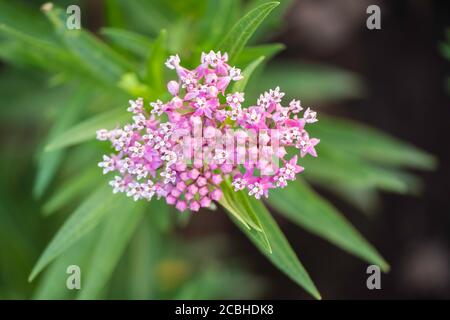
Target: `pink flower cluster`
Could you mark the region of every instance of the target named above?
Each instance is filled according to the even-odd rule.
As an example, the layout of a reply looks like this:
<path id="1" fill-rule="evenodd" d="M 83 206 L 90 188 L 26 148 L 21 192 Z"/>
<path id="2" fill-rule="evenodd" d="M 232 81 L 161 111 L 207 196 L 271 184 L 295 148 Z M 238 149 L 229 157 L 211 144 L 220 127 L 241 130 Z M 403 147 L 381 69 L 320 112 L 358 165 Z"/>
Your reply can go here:
<path id="1" fill-rule="evenodd" d="M 110 141 L 116 153 L 104 156 L 99 165 L 105 174 L 113 171 L 118 173 L 110 183 L 114 193 L 123 192 L 134 200 L 143 199 L 150 200 L 154 195 L 165 198 L 167 203 L 182 211 L 189 209 L 196 212 L 202 207 L 210 207 L 212 200 L 219 201 L 222 197 L 221 182 L 229 178 L 235 191 L 246 189 L 248 194 L 259 199 L 263 196 L 268 196 L 269 189 L 286 186 L 288 181 L 295 180 L 297 174 L 304 170 L 297 163 L 297 155 L 287 159 L 287 147 L 299 148 L 301 158 L 308 154 L 316 156 L 315 146 L 320 140 L 309 137 L 304 125 L 316 122 L 316 113 L 308 108 L 300 118 L 301 108 L 300 101 L 292 100 L 286 108 L 280 103 L 284 95 L 278 87 L 262 94 L 255 105 L 244 108 L 244 92 L 226 93 L 230 82 L 242 79 L 241 71 L 227 64 L 228 55 L 212 51 L 201 56 L 201 64 L 192 71 L 182 67 L 178 55 L 172 56 L 166 62 L 167 67 L 177 72 L 178 81 L 171 81 L 166 85 L 172 97 L 166 104 L 159 100 L 150 104 L 150 108 L 146 109 L 142 98 L 130 102 L 129 110 L 132 114 L 133 122 L 111 130 L 102 129 L 97 132 L 97 139 Z M 167 117 L 166 122 L 161 120 L 162 116 Z"/>

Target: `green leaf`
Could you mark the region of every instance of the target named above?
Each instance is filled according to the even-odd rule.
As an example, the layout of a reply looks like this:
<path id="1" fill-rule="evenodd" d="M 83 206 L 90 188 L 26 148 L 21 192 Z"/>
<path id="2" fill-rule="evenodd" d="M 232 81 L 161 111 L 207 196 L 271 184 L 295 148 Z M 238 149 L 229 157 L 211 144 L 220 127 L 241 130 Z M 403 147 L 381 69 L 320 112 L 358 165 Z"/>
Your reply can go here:
<path id="1" fill-rule="evenodd" d="M 49 10 L 45 11 L 46 15 L 53 24 L 57 33 L 68 49 L 72 54 L 78 58 L 79 62 L 89 70 L 92 75 L 106 83 L 114 85 L 119 81 L 123 74 L 134 69 L 134 66 L 123 57 L 104 43 L 85 30 L 70 30 L 66 28 L 65 21 L 66 14 L 59 8 Z"/>
<path id="2" fill-rule="evenodd" d="M 154 88 L 156 92 L 162 94 L 164 91 L 164 68 L 163 68 L 167 53 L 167 32 L 163 29 L 160 33 L 157 39 L 154 41 L 152 50 L 151 51 L 147 58 L 146 65 L 147 66 L 145 78 L 150 87 Z"/>
<path id="3" fill-rule="evenodd" d="M 285 99 L 292 98 L 300 99 L 305 103 L 324 101 L 332 101 L 351 98 L 359 98 L 364 95 L 364 90 L 363 82 L 360 77 L 353 73 L 334 67 L 322 65 L 306 64 L 284 62 L 269 64 L 257 82 L 257 92 L 261 92 L 279 86 L 286 95 Z"/>
<path id="4" fill-rule="evenodd" d="M 233 215 L 235 219 L 245 226 L 245 228 L 249 229 L 250 230 L 251 229 L 249 225 L 246 221 L 246 218 L 242 217 L 242 215 L 236 207 L 235 202 L 235 201 L 228 190 L 224 189 L 223 188 L 223 193 L 224 193 L 222 198 L 219 202 L 227 211 Z"/>
<path id="5" fill-rule="evenodd" d="M 30 6 L 29 4 L 25 5 L 25 3 L 16 1 L 0 0 L 0 25 L 4 24 L 10 26 L 15 29 L 32 36 L 32 37 L 39 38 L 45 37 L 46 39 L 51 40 L 50 33 L 51 28 L 45 18 L 41 15 L 39 11 Z"/>
<path id="6" fill-rule="evenodd" d="M 242 51 L 239 57 L 236 61 L 236 66 L 242 66 L 247 65 L 251 63 L 255 60 L 262 56 L 266 57 L 266 61 L 270 60 L 274 56 L 285 48 L 285 45 L 280 43 L 273 43 L 269 44 L 265 44 L 248 47 L 245 47 Z"/>
<path id="7" fill-rule="evenodd" d="M 257 7 L 251 11 L 238 21 L 224 39 L 219 46 L 220 50 L 229 54 L 230 60 L 229 62 L 233 64 L 236 59 L 238 59 L 240 53 L 249 39 L 261 23 L 274 8 L 279 5 L 279 2 L 268 2 Z"/>
<path id="8" fill-rule="evenodd" d="M 144 220 L 140 224 L 130 246 L 128 263 L 130 272 L 127 285 L 129 293 L 127 297 L 131 299 L 149 299 L 156 298 L 157 290 L 157 277 L 156 268 L 162 257 L 166 252 L 164 248 L 170 246 L 171 240 L 162 235 L 154 224 L 151 216 L 158 213 L 159 208 L 155 207 L 156 204 L 153 199 L 150 205 L 150 212 L 144 216 Z M 167 211 L 162 213 L 168 214 Z"/>
<path id="9" fill-rule="evenodd" d="M 400 141 L 393 137 L 370 127 L 353 121 L 335 117 L 321 117 L 319 125 L 313 126 L 310 129 L 311 134 L 320 137 L 323 143 L 338 149 L 381 164 L 393 166 L 404 166 L 421 169 L 434 169 L 436 166 L 436 159 L 431 155 L 405 142 Z"/>
<path id="10" fill-rule="evenodd" d="M 66 284 L 68 275 L 66 272 L 68 266 L 75 265 L 80 267 L 82 278 L 84 277 L 84 270 L 88 270 L 88 264 L 94 244 L 98 237 L 96 230 L 96 228 L 81 238 L 77 243 L 67 250 L 53 262 L 51 264 L 44 274 L 33 294 L 33 299 L 43 300 L 56 299 L 58 300 L 74 298 L 74 291 L 68 290 Z M 85 284 L 83 280 L 81 284 Z"/>
<path id="11" fill-rule="evenodd" d="M 114 200 L 115 198 L 109 186 L 103 184 L 99 189 L 86 199 L 72 214 L 68 220 L 63 225 L 56 234 L 38 260 L 30 274 L 29 281 L 31 281 L 51 262 L 72 245 L 77 242 L 80 238 L 98 225 L 110 210 L 113 206 Z"/>
<path id="12" fill-rule="evenodd" d="M 125 19 L 123 15 L 123 9 L 121 6 L 120 0 L 106 0 L 105 2 L 105 6 L 107 25 L 110 26 L 117 28 L 126 28 L 126 24 Z"/>
<path id="13" fill-rule="evenodd" d="M 361 211 L 368 216 L 371 216 L 377 213 L 381 200 L 376 188 L 374 187 L 358 188 L 354 188 L 348 185 L 344 182 L 338 183 L 330 183 L 324 179 L 318 180 L 307 178 L 308 182 L 310 182 L 314 185 L 317 185 L 326 190 L 328 190 L 336 195 L 351 205 L 355 207 Z"/>
<path id="14" fill-rule="evenodd" d="M 259 42 L 270 37 L 275 33 L 282 27 L 285 22 L 283 18 L 288 14 L 288 9 L 294 4 L 295 0 L 284 0 L 279 2 L 280 4 L 276 11 L 268 17 L 256 31 L 252 39 L 252 42 Z M 267 0 L 251 0 L 246 3 L 245 10 L 249 11 L 263 3 L 267 2 Z"/>
<path id="15" fill-rule="evenodd" d="M 174 298 L 176 300 L 193 300 L 204 299 L 208 300 L 219 299 L 252 299 L 261 294 L 263 287 L 257 278 L 247 273 L 238 266 L 232 266 L 232 263 L 228 262 L 227 266 L 216 265 L 211 263 L 199 270 L 188 279 L 178 288 Z M 236 287 L 240 287 L 237 292 Z M 241 285 L 245 282 L 245 286 Z"/>
<path id="16" fill-rule="evenodd" d="M 377 188 L 400 193 L 405 193 L 409 192 L 408 181 L 397 175 L 393 175 L 392 171 L 369 163 L 358 157 L 341 150 L 332 145 L 325 143 L 323 139 L 317 148 L 319 156 L 317 158 L 309 157 L 302 158 L 302 166 L 306 167 L 305 177 L 314 181 L 320 180 L 324 183 L 333 183 L 340 184 L 343 180 L 349 187 L 356 188 Z"/>
<path id="17" fill-rule="evenodd" d="M 52 195 L 50 199 L 43 205 L 42 210 L 44 215 L 48 216 L 54 213 L 81 195 L 87 194 L 100 179 L 100 173 L 99 169 L 96 165 L 94 168 L 88 169 L 84 171 L 79 174 L 76 174 L 73 178 L 66 181 L 59 185 L 56 191 Z"/>
<path id="18" fill-rule="evenodd" d="M 99 294 L 111 276 L 119 260 L 139 223 L 142 219 L 144 211 L 144 207 L 142 203 L 136 203 L 127 198 L 122 198 L 120 202 L 113 208 L 105 221 L 98 241 L 95 247 L 88 269 L 84 286 L 77 297 L 79 299 L 97 299 Z"/>
<path id="19" fill-rule="evenodd" d="M 450 40 L 449 43 L 441 43 L 439 46 L 440 51 L 443 56 L 448 60 L 450 60 Z"/>
<path id="20" fill-rule="evenodd" d="M 37 172 L 33 188 L 33 193 L 34 197 L 38 199 L 41 198 L 47 188 L 51 182 L 63 160 L 65 154 L 64 150 L 56 150 L 52 152 L 41 152 L 38 158 Z"/>
<path id="21" fill-rule="evenodd" d="M 137 74 L 133 73 L 125 73 L 121 79 L 118 84 L 118 87 L 122 88 L 126 92 L 135 98 L 140 97 L 144 98 L 145 100 L 149 100 L 158 95 L 150 87 L 140 81 Z"/>
<path id="22" fill-rule="evenodd" d="M 74 126 L 57 136 L 48 143 L 44 151 L 50 151 L 77 144 L 95 138 L 97 130 L 104 128 L 111 129 L 115 126 L 128 120 L 130 116 L 123 108 L 116 108 L 118 109 L 111 110 L 90 118 Z"/>
<path id="23" fill-rule="evenodd" d="M 199 27 L 198 34 L 198 38 L 202 43 L 201 47 L 203 51 L 215 50 L 215 45 L 224 33 L 228 31 L 231 23 L 234 23 L 233 18 L 236 9 L 239 5 L 239 1 L 235 0 L 207 0 L 205 13 Z"/>
<path id="24" fill-rule="evenodd" d="M 60 114 L 51 130 L 47 139 L 45 140 L 49 141 L 54 137 L 60 134 L 75 122 L 81 112 L 85 107 L 90 97 L 89 92 L 86 87 L 82 87 L 78 91 L 72 98 L 69 104 L 60 110 Z M 41 197 L 45 190 L 47 188 L 55 174 L 63 158 L 64 154 L 63 150 L 56 150 L 52 152 L 41 152 L 38 159 L 37 177 L 36 178 L 33 190 L 35 197 Z"/>
<path id="25" fill-rule="evenodd" d="M 240 80 L 234 83 L 232 90 L 232 92 L 244 92 L 244 91 L 249 80 L 251 76 L 255 70 L 261 63 L 265 58 L 263 55 L 256 60 L 251 63 L 244 69 L 242 74 L 243 78 Z"/>
<path id="26" fill-rule="evenodd" d="M 105 35 L 113 43 L 119 47 L 134 54 L 139 57 L 143 58 L 147 57 L 153 46 L 153 42 L 148 37 L 138 33 L 126 30 L 114 28 L 101 28 L 101 34 Z"/>
<path id="27" fill-rule="evenodd" d="M 264 232 L 260 224 L 256 215 L 249 204 L 248 200 L 243 191 L 234 191 L 229 181 L 226 180 L 220 185 L 224 195 L 219 202 L 230 213 L 248 229 L 252 228 L 260 232 Z M 268 244 L 267 248 L 270 252 L 270 244 Z"/>
<path id="28" fill-rule="evenodd" d="M 186 57 L 190 56 L 190 59 L 187 60 L 183 59 L 183 63 L 185 64 L 185 67 L 191 67 L 190 62 L 192 61 L 194 49 L 193 46 L 194 44 L 198 45 L 195 38 L 196 34 L 193 30 L 195 26 L 195 22 L 185 17 L 176 21 L 169 26 L 167 30 L 168 35 L 167 38 L 167 42 L 166 51 L 170 52 L 174 52 L 178 54 L 182 57 Z M 201 48 L 200 46 L 197 46 L 197 50 Z M 196 53 L 195 56 L 199 56 Z"/>
<path id="29" fill-rule="evenodd" d="M 165 233 L 170 229 L 171 225 L 171 217 L 169 207 L 162 199 L 158 200 L 154 198 L 151 202 L 150 215 L 150 219 L 152 223 L 156 226 L 161 233 Z M 191 213 L 185 213 L 189 215 Z"/>
<path id="30" fill-rule="evenodd" d="M 127 15 L 129 22 L 135 26 L 135 29 L 140 30 L 154 34 L 158 34 L 161 29 L 168 28 L 174 20 L 173 14 L 167 7 L 167 1 L 153 0 L 154 1 L 142 0 L 135 0 L 133 1 L 122 1 L 122 4 Z"/>
<path id="31" fill-rule="evenodd" d="M 263 254 L 279 269 L 295 282 L 306 290 L 310 294 L 317 299 L 321 299 L 320 294 L 300 261 L 293 250 L 279 227 L 262 202 L 252 198 L 249 201 L 261 224 L 267 235 L 268 240 L 272 248 L 272 253 L 267 252 L 265 245 L 260 236 L 260 233 L 252 229 L 250 230 L 242 227 L 242 224 L 236 223 L 240 229 L 244 232 Z"/>
<path id="32" fill-rule="evenodd" d="M 291 184 L 286 188 L 272 191 L 268 201 L 271 206 L 291 220 L 303 227 L 307 230 L 327 240 L 346 251 L 370 263 L 379 265 L 383 271 L 389 271 L 389 266 L 372 245 L 364 239 L 361 235 L 333 206 L 323 199 L 303 183 L 297 180 L 289 183 Z"/>
<path id="33" fill-rule="evenodd" d="M 6 42 L 0 54 L 4 59 L 10 60 L 15 64 L 18 57 L 20 62 L 33 65 L 54 72 L 62 72 L 73 77 L 83 77 L 84 79 L 91 76 L 88 71 L 77 63 L 77 59 L 67 52 L 64 48 L 53 42 L 30 35 L 7 25 L 0 25 L 0 33 L 9 38 L 13 39 L 12 43 Z M 50 59 L 53 63 L 47 63 Z"/>

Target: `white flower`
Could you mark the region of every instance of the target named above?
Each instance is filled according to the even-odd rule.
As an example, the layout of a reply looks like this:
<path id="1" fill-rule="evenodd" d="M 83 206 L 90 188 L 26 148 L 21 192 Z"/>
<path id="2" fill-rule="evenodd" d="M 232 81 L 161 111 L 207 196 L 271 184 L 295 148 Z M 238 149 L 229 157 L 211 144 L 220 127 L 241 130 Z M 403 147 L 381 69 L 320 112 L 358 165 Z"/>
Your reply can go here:
<path id="1" fill-rule="evenodd" d="M 282 102 L 281 101 L 281 100 L 285 94 L 284 92 L 281 92 L 279 87 L 276 87 L 275 90 L 269 90 L 269 93 L 272 98 L 273 102 L 278 103 Z"/>
<path id="2" fill-rule="evenodd" d="M 256 199 L 260 199 L 264 192 L 263 188 L 261 184 L 257 182 L 253 183 L 255 184 L 250 184 L 248 187 L 249 190 L 248 195 L 252 196 L 253 195 L 254 195 Z"/>
<path id="3" fill-rule="evenodd" d="M 98 163 L 98 166 L 102 168 L 103 168 L 103 174 L 105 174 L 115 169 L 115 164 L 114 159 L 113 159 L 106 155 L 103 155 L 103 161 Z"/>
<path id="4" fill-rule="evenodd" d="M 141 113 L 134 115 L 133 118 L 134 123 L 133 127 L 138 130 L 139 130 L 143 129 L 146 125 L 146 120 L 145 116 Z"/>
<path id="5" fill-rule="evenodd" d="M 226 100 L 229 106 L 233 108 L 239 108 L 241 107 L 241 103 L 244 102 L 244 93 L 236 92 L 235 93 L 227 95 Z"/>
<path id="6" fill-rule="evenodd" d="M 140 158 L 144 156 L 145 147 L 141 144 L 139 142 L 135 141 L 133 146 L 132 146 L 129 148 L 130 154 L 133 158 Z"/>
<path id="7" fill-rule="evenodd" d="M 236 120 L 240 117 L 242 113 L 242 109 L 240 107 L 238 108 L 233 108 L 232 110 L 228 111 L 227 110 L 227 115 L 229 116 L 231 120 Z"/>
<path id="8" fill-rule="evenodd" d="M 215 152 L 215 154 L 213 158 L 216 162 L 216 163 L 221 164 L 225 162 L 225 161 L 228 157 L 228 152 L 224 150 L 220 149 L 216 149 Z"/>
<path id="9" fill-rule="evenodd" d="M 150 105 L 152 108 L 151 113 L 153 114 L 157 114 L 159 117 L 164 111 L 164 105 L 161 100 L 157 100 L 156 102 L 151 102 Z"/>
<path id="10" fill-rule="evenodd" d="M 113 188 L 113 193 L 124 192 L 125 190 L 125 183 L 121 176 L 115 176 L 114 179 L 109 182 L 110 186 L 114 187 Z"/>
<path id="11" fill-rule="evenodd" d="M 229 76 L 233 81 L 237 81 L 242 79 L 244 77 L 241 74 L 241 70 L 239 68 L 233 67 L 229 69 Z"/>
<path id="12" fill-rule="evenodd" d="M 314 123 L 318 121 L 316 117 L 317 116 L 317 112 L 314 111 L 309 108 L 307 108 L 307 109 L 304 113 L 304 119 L 306 122 L 307 123 Z"/>
<path id="13" fill-rule="evenodd" d="M 289 107 L 292 113 L 298 113 L 304 109 L 301 107 L 301 103 L 300 100 L 296 100 L 294 99 L 289 103 Z"/>
<path id="14" fill-rule="evenodd" d="M 202 52 L 201 59 L 201 63 L 210 65 L 213 69 L 214 68 L 218 66 L 219 62 L 227 62 L 228 60 L 228 54 L 226 53 L 222 56 L 221 52 L 219 50 L 217 53 L 211 50 L 208 54 Z"/>
<path id="15" fill-rule="evenodd" d="M 136 176 L 137 179 L 139 180 L 143 178 L 147 177 L 148 173 L 148 172 L 142 163 L 138 163 L 129 171 L 131 171 L 130 173 Z"/>
<path id="16" fill-rule="evenodd" d="M 197 78 L 194 72 L 188 72 L 185 76 L 181 78 L 182 84 L 182 88 L 188 88 L 192 91 L 197 83 Z"/>
<path id="17" fill-rule="evenodd" d="M 270 106 L 271 102 L 270 95 L 268 92 L 263 92 L 265 93 L 261 94 L 257 101 L 257 105 L 261 107 L 262 107 L 267 110 Z"/>
<path id="18" fill-rule="evenodd" d="M 105 129 L 101 129 L 96 132 L 96 139 L 100 141 L 105 141 L 109 139 L 110 135 L 109 131 Z"/>
<path id="19" fill-rule="evenodd" d="M 129 158 L 127 157 L 125 158 L 120 160 L 120 167 L 119 171 L 123 174 L 129 171 L 130 170 L 132 170 L 133 165 L 134 167 L 134 162 Z"/>
<path id="20" fill-rule="evenodd" d="M 166 167 L 165 171 L 161 172 L 160 174 L 164 179 L 163 183 L 166 184 L 170 183 L 174 184 L 176 180 L 176 172 L 174 171 L 168 167 Z"/>
<path id="21" fill-rule="evenodd" d="M 150 180 L 149 179 L 146 183 L 142 183 L 141 186 L 142 190 L 141 195 L 142 197 L 150 201 L 155 193 L 155 189 L 156 189 L 152 181 Z"/>
<path id="22" fill-rule="evenodd" d="M 166 161 L 168 166 L 172 165 L 173 164 L 177 161 L 177 154 L 173 151 L 168 150 L 166 151 L 165 151 L 163 156 L 160 158 L 164 161 Z"/>
<path id="23" fill-rule="evenodd" d="M 246 179 L 240 178 L 236 178 L 232 183 L 233 188 L 234 186 L 234 191 L 237 191 L 242 190 L 246 187 L 247 183 Z"/>
<path id="24" fill-rule="evenodd" d="M 261 118 L 261 113 L 259 112 L 255 109 L 251 109 L 250 111 L 247 111 L 247 122 L 252 125 L 255 125 L 260 122 Z"/>
<path id="25" fill-rule="evenodd" d="M 166 60 L 165 64 L 168 68 L 173 70 L 174 69 L 178 67 L 180 63 L 180 59 L 178 55 L 178 54 L 176 55 L 171 55 L 167 61 Z"/>
<path id="26" fill-rule="evenodd" d="M 143 98 L 138 98 L 136 101 L 130 100 L 129 101 L 130 106 L 127 109 L 127 111 L 131 112 L 136 114 L 139 113 L 143 111 Z"/>
<path id="27" fill-rule="evenodd" d="M 135 202 L 141 198 L 142 198 L 142 189 L 141 184 L 135 181 L 128 183 L 126 195 L 129 197 L 132 197 Z"/>

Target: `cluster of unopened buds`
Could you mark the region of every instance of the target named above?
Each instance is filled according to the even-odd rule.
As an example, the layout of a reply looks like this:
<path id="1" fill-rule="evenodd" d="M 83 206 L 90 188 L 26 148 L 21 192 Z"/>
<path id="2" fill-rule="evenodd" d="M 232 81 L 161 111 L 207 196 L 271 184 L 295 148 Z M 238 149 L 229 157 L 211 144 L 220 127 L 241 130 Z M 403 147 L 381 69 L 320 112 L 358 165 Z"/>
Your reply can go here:
<path id="1" fill-rule="evenodd" d="M 104 173 L 113 172 L 118 173 L 110 183 L 114 193 L 122 192 L 136 200 L 143 199 L 150 200 L 153 196 L 164 197 L 167 203 L 182 211 L 186 210 L 197 211 L 202 207 L 210 207 L 213 201 L 220 201 L 223 195 L 221 185 L 227 179 L 235 191 L 244 190 L 256 198 L 267 197 L 271 188 L 284 187 L 304 169 L 297 164 L 297 154 L 288 159 L 288 148 L 298 148 L 301 158 L 308 154 L 316 156 L 315 146 L 320 140 L 309 137 L 304 125 L 316 122 L 316 113 L 308 108 L 300 115 L 303 110 L 299 101 L 293 100 L 285 108 L 281 103 L 284 93 L 278 88 L 261 94 L 255 106 L 244 107 L 244 92 L 227 93 L 227 88 L 232 81 L 239 81 L 243 77 L 240 70 L 227 64 L 228 55 L 212 51 L 207 54 L 203 53 L 200 65 L 192 71 L 182 67 L 178 56 L 171 56 L 166 63 L 167 67 L 176 71 L 179 79 L 168 83 L 167 88 L 172 97 L 169 102 L 155 101 L 147 109 L 142 98 L 130 102 L 129 110 L 132 114 L 133 122 L 111 130 L 102 129 L 97 132 L 97 139 L 110 141 L 116 153 L 103 156 L 103 161 L 99 163 Z"/>

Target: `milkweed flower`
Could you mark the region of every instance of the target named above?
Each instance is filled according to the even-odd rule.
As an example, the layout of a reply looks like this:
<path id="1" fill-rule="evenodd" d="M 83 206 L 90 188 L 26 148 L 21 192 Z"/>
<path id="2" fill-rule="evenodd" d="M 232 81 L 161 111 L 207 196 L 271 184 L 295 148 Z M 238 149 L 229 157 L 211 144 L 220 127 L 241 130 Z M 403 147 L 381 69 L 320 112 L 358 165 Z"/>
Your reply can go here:
<path id="1" fill-rule="evenodd" d="M 164 197 L 167 203 L 174 206 L 180 211 L 186 210 L 197 211 L 202 207 L 210 207 L 213 201 L 220 201 L 223 196 L 221 186 L 224 180 L 229 180 L 234 191 L 243 190 L 258 199 L 269 196 L 269 189 L 284 187 L 305 169 L 298 164 L 298 155 L 288 156 L 288 149 L 296 149 L 301 158 L 307 155 L 317 156 L 315 148 L 320 139 L 310 138 L 305 126 L 317 122 L 317 114 L 309 108 L 300 116 L 303 109 L 299 100 L 291 100 L 287 106 L 282 105 L 283 92 L 277 87 L 261 94 L 254 105 L 244 107 L 245 92 L 227 92 L 230 82 L 243 79 L 241 70 L 228 64 L 228 54 L 212 51 L 201 55 L 201 64 L 192 70 L 182 67 L 179 55 L 170 56 L 165 65 L 177 73 L 178 79 L 169 81 L 167 85 L 171 98 L 165 102 L 158 100 L 151 102 L 146 109 L 143 99 L 130 100 L 128 110 L 131 114 L 131 122 L 111 130 L 101 129 L 97 131 L 97 139 L 101 141 L 109 140 L 114 150 L 112 154 L 103 156 L 103 160 L 98 164 L 105 174 L 112 172 L 117 173 L 110 182 L 114 193 L 122 192 L 136 201 L 141 199 L 150 200 L 155 196 L 159 198 Z M 162 116 L 168 120 L 161 121 Z"/>

